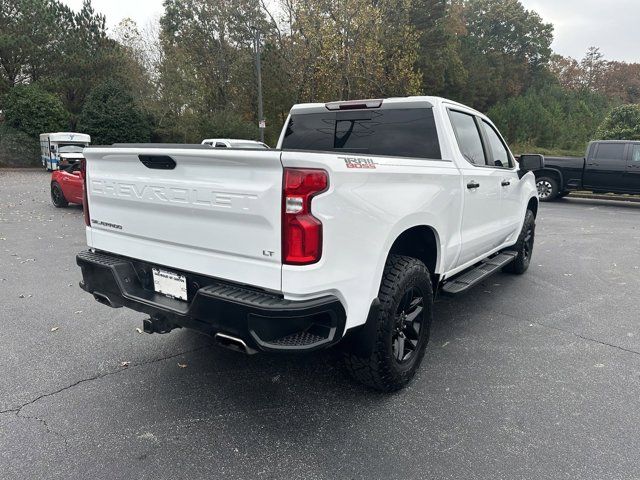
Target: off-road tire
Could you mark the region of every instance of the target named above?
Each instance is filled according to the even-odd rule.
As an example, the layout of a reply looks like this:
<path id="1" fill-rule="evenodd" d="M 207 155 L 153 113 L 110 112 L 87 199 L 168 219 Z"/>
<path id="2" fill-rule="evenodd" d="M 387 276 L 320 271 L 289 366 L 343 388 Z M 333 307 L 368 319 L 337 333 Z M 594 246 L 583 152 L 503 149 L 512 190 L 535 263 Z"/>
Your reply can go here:
<path id="1" fill-rule="evenodd" d="M 517 258 L 503 268 L 503 272 L 518 274 L 523 274 L 528 268 L 532 257 L 535 235 L 535 216 L 531 210 L 527 210 L 525 216 L 523 226 L 517 241 L 512 249 L 518 252 Z"/>
<path id="2" fill-rule="evenodd" d="M 392 392 L 403 388 L 412 380 L 423 359 L 429 339 L 429 333 L 432 316 L 433 292 L 430 274 L 424 263 L 417 259 L 405 256 L 391 255 L 385 267 L 378 297 L 380 304 L 372 353 L 366 358 L 352 352 L 345 352 L 346 367 L 355 379 L 370 387 L 383 392 Z M 394 334 L 397 340 L 398 310 L 401 306 L 400 302 L 415 292 L 422 295 L 422 310 L 415 318 L 420 319 L 421 324 L 417 333 L 417 346 L 406 360 L 400 360 L 395 357 L 399 348 L 392 346 Z"/>
<path id="3" fill-rule="evenodd" d="M 65 197 L 61 187 L 56 181 L 51 184 L 51 200 L 53 205 L 57 208 L 63 208 L 68 206 L 68 202 Z"/>

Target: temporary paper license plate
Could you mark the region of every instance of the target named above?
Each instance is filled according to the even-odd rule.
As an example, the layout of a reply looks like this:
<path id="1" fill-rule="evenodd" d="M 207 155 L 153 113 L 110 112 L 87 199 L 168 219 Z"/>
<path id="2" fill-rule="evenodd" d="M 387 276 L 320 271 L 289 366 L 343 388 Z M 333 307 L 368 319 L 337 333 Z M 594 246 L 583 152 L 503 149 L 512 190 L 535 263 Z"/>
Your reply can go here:
<path id="1" fill-rule="evenodd" d="M 154 288 L 156 292 L 178 299 L 186 301 L 187 299 L 187 290 L 186 277 L 176 273 L 161 269 L 153 268 L 153 272 Z"/>

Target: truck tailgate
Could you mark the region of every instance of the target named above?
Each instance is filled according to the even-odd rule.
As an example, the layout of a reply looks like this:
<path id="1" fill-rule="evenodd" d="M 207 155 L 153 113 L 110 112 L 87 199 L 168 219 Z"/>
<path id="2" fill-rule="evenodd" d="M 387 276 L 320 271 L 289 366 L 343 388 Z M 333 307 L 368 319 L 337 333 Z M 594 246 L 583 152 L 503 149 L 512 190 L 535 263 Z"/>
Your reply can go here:
<path id="1" fill-rule="evenodd" d="M 278 151 L 121 147 L 85 148 L 88 199 L 91 227 L 86 229 L 89 247 L 146 261 L 150 263 L 278 291 L 281 287 L 281 213 L 282 165 Z"/>

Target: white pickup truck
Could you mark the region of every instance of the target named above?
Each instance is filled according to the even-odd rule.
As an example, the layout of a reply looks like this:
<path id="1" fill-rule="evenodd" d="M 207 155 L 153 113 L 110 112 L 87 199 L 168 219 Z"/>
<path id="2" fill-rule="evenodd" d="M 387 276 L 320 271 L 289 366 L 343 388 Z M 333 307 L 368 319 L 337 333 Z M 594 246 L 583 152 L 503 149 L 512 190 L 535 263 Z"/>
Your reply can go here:
<path id="1" fill-rule="evenodd" d="M 106 305 L 146 312 L 145 332 L 165 333 L 182 326 L 211 334 L 221 345 L 248 353 L 310 351 L 341 343 L 350 372 L 363 383 L 385 392 L 400 389 L 410 381 L 421 362 L 427 345 L 435 293 L 459 294 L 500 269 L 523 274 L 531 259 L 538 202 L 534 173 L 545 161 L 538 155 L 522 155 L 519 166 L 489 118 L 461 104 L 433 96 L 296 105 L 291 110 L 276 149 L 263 151 L 180 145 L 118 145 L 85 149 L 85 216 L 88 250 L 76 256 L 83 275 L 82 288 Z"/>

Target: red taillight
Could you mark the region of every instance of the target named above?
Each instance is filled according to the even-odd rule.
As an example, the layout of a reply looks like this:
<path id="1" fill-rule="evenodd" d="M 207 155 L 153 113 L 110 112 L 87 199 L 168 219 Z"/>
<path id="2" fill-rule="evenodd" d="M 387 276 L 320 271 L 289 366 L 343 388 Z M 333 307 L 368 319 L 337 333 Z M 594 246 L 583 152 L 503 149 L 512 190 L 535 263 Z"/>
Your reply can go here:
<path id="1" fill-rule="evenodd" d="M 90 220 L 88 200 L 87 190 L 88 180 L 86 169 L 86 159 L 82 159 L 81 164 L 80 175 L 83 181 L 83 210 L 85 225 L 89 227 L 91 226 Z"/>
<path id="2" fill-rule="evenodd" d="M 284 264 L 299 265 L 305 265 L 315 263 L 321 258 L 322 250 L 322 223 L 311 214 L 311 203 L 314 196 L 326 190 L 328 186 L 328 174 L 325 170 L 284 168 L 282 224 L 282 255 Z"/>

